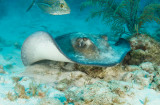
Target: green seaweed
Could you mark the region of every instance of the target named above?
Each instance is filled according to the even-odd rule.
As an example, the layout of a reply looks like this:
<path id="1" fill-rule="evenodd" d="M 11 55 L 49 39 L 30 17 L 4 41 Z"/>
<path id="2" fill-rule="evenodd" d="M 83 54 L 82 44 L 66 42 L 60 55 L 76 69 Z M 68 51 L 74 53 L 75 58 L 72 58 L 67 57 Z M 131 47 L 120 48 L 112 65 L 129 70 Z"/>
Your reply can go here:
<path id="1" fill-rule="evenodd" d="M 117 0 L 85 0 L 81 5 L 81 10 L 88 7 L 93 7 L 90 16 L 85 20 L 89 21 L 88 20 L 98 16 L 99 17 L 101 17 L 103 22 L 111 26 L 111 30 L 113 31 L 113 34 L 117 35 L 120 37 L 124 34 L 131 36 L 134 34 L 138 34 L 142 32 L 140 30 L 144 27 L 142 27 L 146 22 L 150 22 L 154 21 L 160 24 L 160 3 L 152 1 L 147 1 L 149 2 L 144 4 L 146 5 L 142 8 L 140 5 L 141 0 L 123 0 L 120 2 L 115 1 Z"/>

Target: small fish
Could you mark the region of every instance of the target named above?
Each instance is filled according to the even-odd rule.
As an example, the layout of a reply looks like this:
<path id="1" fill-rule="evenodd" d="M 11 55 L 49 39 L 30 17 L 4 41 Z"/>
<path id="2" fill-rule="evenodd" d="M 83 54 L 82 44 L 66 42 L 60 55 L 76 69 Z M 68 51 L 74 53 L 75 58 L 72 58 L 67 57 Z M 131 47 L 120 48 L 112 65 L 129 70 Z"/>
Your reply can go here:
<path id="1" fill-rule="evenodd" d="M 70 14 L 70 9 L 66 2 L 63 0 L 33 0 L 32 3 L 26 11 L 28 12 L 32 7 L 34 4 L 37 4 L 40 9 L 45 12 L 53 15 L 59 15 Z"/>

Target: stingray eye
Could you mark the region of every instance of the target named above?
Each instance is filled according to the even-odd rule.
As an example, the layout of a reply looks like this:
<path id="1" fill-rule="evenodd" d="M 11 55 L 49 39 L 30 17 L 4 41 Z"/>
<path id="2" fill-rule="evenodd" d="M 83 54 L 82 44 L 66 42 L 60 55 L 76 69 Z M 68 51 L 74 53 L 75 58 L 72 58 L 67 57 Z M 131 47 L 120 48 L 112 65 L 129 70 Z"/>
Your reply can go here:
<path id="1" fill-rule="evenodd" d="M 63 8 L 64 6 L 63 2 L 62 4 L 61 2 L 60 7 Z"/>
<path id="2" fill-rule="evenodd" d="M 89 39 L 85 37 L 84 36 L 83 40 L 86 41 Z"/>

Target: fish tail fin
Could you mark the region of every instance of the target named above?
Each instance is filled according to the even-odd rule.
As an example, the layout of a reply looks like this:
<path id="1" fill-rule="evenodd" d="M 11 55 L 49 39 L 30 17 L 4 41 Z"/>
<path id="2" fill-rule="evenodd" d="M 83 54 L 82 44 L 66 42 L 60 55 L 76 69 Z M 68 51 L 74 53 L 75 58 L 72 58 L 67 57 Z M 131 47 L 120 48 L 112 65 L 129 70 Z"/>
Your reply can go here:
<path id="1" fill-rule="evenodd" d="M 27 9 L 26 12 L 28 12 L 33 6 L 36 1 L 37 0 L 33 0 L 31 4 Z"/>

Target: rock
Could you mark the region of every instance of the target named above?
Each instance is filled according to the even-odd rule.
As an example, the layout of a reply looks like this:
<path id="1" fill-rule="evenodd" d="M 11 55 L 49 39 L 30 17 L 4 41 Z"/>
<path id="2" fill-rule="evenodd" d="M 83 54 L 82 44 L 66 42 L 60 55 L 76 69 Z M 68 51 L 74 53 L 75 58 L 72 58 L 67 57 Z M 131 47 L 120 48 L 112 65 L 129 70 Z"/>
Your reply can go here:
<path id="1" fill-rule="evenodd" d="M 127 85 L 116 81 L 104 82 L 106 81 L 98 81 L 95 83 L 90 85 L 86 85 L 82 87 L 78 88 L 72 87 L 65 91 L 65 95 L 67 99 L 68 103 L 71 102 L 77 105 L 110 105 L 114 104 L 116 105 L 120 105 L 129 104 L 124 102 L 126 102 L 125 96 L 128 94 L 125 88 L 126 86 Z"/>
<path id="2" fill-rule="evenodd" d="M 135 65 L 127 65 L 125 69 L 127 71 L 132 71 L 141 70 L 141 68 L 139 66 Z"/>
<path id="3" fill-rule="evenodd" d="M 3 68 L 3 66 L 0 66 L 0 72 L 1 74 L 5 74 L 6 73 Z"/>
<path id="4" fill-rule="evenodd" d="M 154 76 L 153 80 L 151 84 L 151 88 L 156 90 L 160 91 L 160 73 L 159 69 L 158 71 L 159 67 L 158 65 L 157 68 L 155 72 L 154 71 Z"/>
<path id="5" fill-rule="evenodd" d="M 158 71 L 160 71 L 160 66 L 157 66 L 156 69 Z"/>
<path id="6" fill-rule="evenodd" d="M 138 65 L 142 62 L 143 62 L 144 59 L 146 55 L 145 51 L 141 49 L 136 49 L 138 50 L 133 50 L 130 52 L 130 56 L 133 57 L 128 61 L 130 65 L 134 65 L 132 64 L 137 65 Z"/>
<path id="7" fill-rule="evenodd" d="M 160 64 L 160 46 L 159 42 L 158 42 L 152 38 L 148 35 L 141 34 L 139 35 L 133 35 L 131 39 L 130 38 L 130 42 L 132 49 L 129 53 L 128 53 L 123 62 L 125 64 L 134 65 L 138 65 L 144 62 L 152 62 L 156 64 Z"/>
<path id="8" fill-rule="evenodd" d="M 57 66 L 58 65 L 60 69 L 67 71 L 74 71 L 75 69 L 75 65 L 74 67 L 75 64 L 74 63 L 62 62 L 57 62 Z"/>
<path id="9" fill-rule="evenodd" d="M 57 84 L 55 88 L 61 91 L 63 91 L 67 88 L 67 84 L 65 83 L 61 83 Z"/>
<path id="10" fill-rule="evenodd" d="M 61 103 L 60 100 L 53 98 L 44 98 L 40 101 L 41 102 L 36 105 L 63 105 L 62 101 Z"/>
<path id="11" fill-rule="evenodd" d="M 49 98 L 54 98 L 58 99 L 62 102 L 66 101 L 65 94 L 62 92 L 53 88 L 51 88 L 47 90 L 46 96 Z"/>
<path id="12" fill-rule="evenodd" d="M 29 77 L 33 78 L 36 82 L 40 83 L 44 83 L 51 84 L 51 85 L 56 87 L 58 89 L 62 91 L 67 88 L 71 86 L 84 86 L 84 85 L 93 83 L 97 80 L 99 80 L 99 78 L 93 78 L 93 79 L 85 73 L 81 71 L 71 70 L 72 71 L 68 70 L 64 69 L 64 70 L 60 67 L 58 67 L 57 63 L 53 63 L 55 64 L 54 66 L 50 64 L 37 64 L 30 66 L 26 68 L 26 71 L 21 74 L 22 76 Z M 72 67 L 74 66 L 71 66 L 69 63 L 70 67 Z M 58 87 L 57 85 L 58 83 Z"/>
<path id="13" fill-rule="evenodd" d="M 151 88 L 156 90 L 160 91 L 160 77 L 159 73 L 154 77 L 153 81 L 154 80 L 151 84 Z"/>
<path id="14" fill-rule="evenodd" d="M 150 62 L 145 62 L 141 64 L 140 63 L 140 67 L 144 70 L 148 72 L 154 72 L 154 67 L 152 63 Z"/>
<path id="15" fill-rule="evenodd" d="M 128 82 L 133 83 L 134 81 L 134 83 L 142 85 L 143 87 L 148 86 L 150 86 L 148 85 L 152 82 L 153 78 L 153 74 L 149 74 L 149 73 L 143 70 L 135 70 L 137 71 L 129 72 L 128 72 L 125 74 L 124 75 L 122 78 L 122 80 Z"/>

